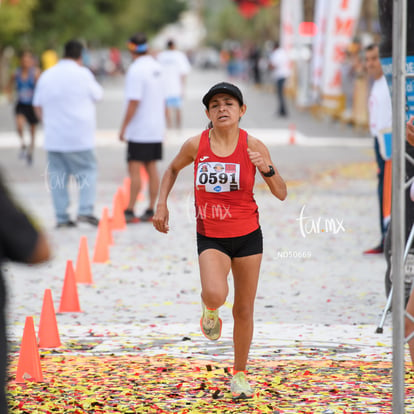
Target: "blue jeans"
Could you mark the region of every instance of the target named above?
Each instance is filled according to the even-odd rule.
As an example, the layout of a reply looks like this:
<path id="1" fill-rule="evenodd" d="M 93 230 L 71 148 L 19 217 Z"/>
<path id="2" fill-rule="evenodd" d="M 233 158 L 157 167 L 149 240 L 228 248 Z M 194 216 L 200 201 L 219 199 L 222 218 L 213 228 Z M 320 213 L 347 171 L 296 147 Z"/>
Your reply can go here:
<path id="1" fill-rule="evenodd" d="M 69 182 L 70 176 L 74 176 L 79 193 L 79 200 L 78 215 L 92 215 L 94 207 L 96 191 L 97 169 L 96 160 L 93 150 L 85 150 L 87 151 L 65 152 L 48 152 L 48 164 L 47 168 L 49 187 L 52 197 L 56 217 L 58 224 L 66 222 L 70 219 L 67 210 L 70 204 L 69 193 Z"/>

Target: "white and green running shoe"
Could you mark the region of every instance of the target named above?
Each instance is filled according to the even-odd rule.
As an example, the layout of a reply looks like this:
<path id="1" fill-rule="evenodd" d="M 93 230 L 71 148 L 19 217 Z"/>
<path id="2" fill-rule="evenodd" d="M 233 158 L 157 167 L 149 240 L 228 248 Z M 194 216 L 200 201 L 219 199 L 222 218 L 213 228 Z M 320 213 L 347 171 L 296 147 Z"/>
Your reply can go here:
<path id="1" fill-rule="evenodd" d="M 218 315 L 218 309 L 213 310 L 207 308 L 202 301 L 202 316 L 200 320 L 200 325 L 202 332 L 207 339 L 214 340 L 218 340 L 221 335 L 222 325 L 222 321 Z"/>
<path id="2" fill-rule="evenodd" d="M 231 391 L 233 400 L 240 399 L 245 399 L 252 398 L 253 394 L 253 391 L 250 386 L 243 371 L 239 371 L 233 376 L 231 380 Z"/>

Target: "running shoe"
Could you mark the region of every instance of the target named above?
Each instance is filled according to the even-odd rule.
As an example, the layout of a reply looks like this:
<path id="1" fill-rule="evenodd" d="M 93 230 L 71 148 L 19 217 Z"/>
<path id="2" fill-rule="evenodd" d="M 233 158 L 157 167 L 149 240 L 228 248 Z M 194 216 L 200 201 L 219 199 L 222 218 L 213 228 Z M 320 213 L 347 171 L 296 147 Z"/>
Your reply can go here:
<path id="1" fill-rule="evenodd" d="M 218 309 L 212 310 L 207 308 L 202 301 L 202 316 L 200 320 L 200 325 L 202 332 L 207 339 L 214 340 L 218 340 L 221 335 L 222 325 L 222 321 L 218 315 Z"/>
<path id="2" fill-rule="evenodd" d="M 93 226 L 98 226 L 99 224 L 99 219 L 92 215 L 80 215 L 77 217 L 77 221 L 80 223 L 87 223 Z"/>
<path id="3" fill-rule="evenodd" d="M 26 155 L 26 158 L 27 164 L 31 166 L 33 163 L 33 156 L 32 152 L 28 152 Z"/>
<path id="4" fill-rule="evenodd" d="M 384 244 L 381 244 L 373 248 L 367 250 L 362 253 L 366 255 L 371 254 L 380 254 L 384 252 L 383 245 Z"/>
<path id="5" fill-rule="evenodd" d="M 25 146 L 21 146 L 18 156 L 19 159 L 25 159 L 26 157 L 26 148 Z"/>
<path id="6" fill-rule="evenodd" d="M 253 394 L 253 391 L 250 386 L 243 371 L 239 371 L 232 377 L 231 382 L 231 391 L 233 400 L 241 399 L 245 399 L 252 398 Z"/>
<path id="7" fill-rule="evenodd" d="M 140 222 L 140 218 L 137 217 L 132 210 L 125 210 L 124 213 L 126 223 L 136 223 Z"/>
<path id="8" fill-rule="evenodd" d="M 62 228 L 72 228 L 77 226 L 76 223 L 70 220 L 67 221 L 58 223 L 56 226 L 57 229 Z"/>
<path id="9" fill-rule="evenodd" d="M 144 222 L 148 222 L 153 220 L 152 219 L 154 215 L 154 210 L 152 209 L 147 209 L 144 214 L 139 217 L 140 221 Z"/>

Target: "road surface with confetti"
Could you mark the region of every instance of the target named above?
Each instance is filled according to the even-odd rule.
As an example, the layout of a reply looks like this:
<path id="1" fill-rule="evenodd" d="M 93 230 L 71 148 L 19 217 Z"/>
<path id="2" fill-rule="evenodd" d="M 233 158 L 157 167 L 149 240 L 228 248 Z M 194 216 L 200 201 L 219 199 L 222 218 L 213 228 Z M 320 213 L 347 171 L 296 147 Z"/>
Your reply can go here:
<path id="1" fill-rule="evenodd" d="M 329 136 L 330 126 L 325 126 L 325 133 L 311 136 L 304 129 L 295 131 L 295 145 L 289 145 L 293 129 L 285 124 L 254 125 L 255 115 L 260 109 L 251 104 L 251 115 L 244 127 L 267 144 L 276 165 L 287 182 L 289 195 L 284 203 L 271 196 L 258 176 L 255 192 L 264 236 L 264 254 L 255 312 L 255 331 L 247 373 L 255 392 L 253 400 L 233 402 L 229 393 L 229 372 L 232 366 L 232 280 L 229 276 L 230 294 L 221 314 L 224 324 L 221 340 L 209 343 L 199 332 L 200 288 L 196 251 L 191 167 L 182 172 L 171 195 L 171 232 L 167 235 L 156 233 L 150 223 L 141 223 L 113 233 L 114 244 L 110 248 L 110 260 L 106 263 L 92 263 L 93 284 L 78 284 L 78 296 L 82 312 L 56 314 L 62 347 L 39 350 L 44 382 L 15 383 L 15 376 L 25 318 L 33 315 L 37 330 L 45 289 L 51 289 L 56 310 L 59 305 L 67 260 L 77 261 L 80 237 L 86 236 L 91 257 L 98 231 L 88 226 L 56 231 L 46 177 L 47 167 L 42 149 L 37 149 L 34 167 L 28 168 L 17 159 L 17 141 L 11 131 L 0 133 L 0 161 L 15 194 L 46 228 L 54 251 L 53 261 L 39 266 L 7 265 L 5 271 L 9 292 L 10 383 L 8 387 L 12 413 L 390 413 L 392 397 L 391 374 L 391 321 L 388 317 L 382 336 L 374 333 L 385 303 L 384 286 L 385 261 L 382 256 L 363 257 L 362 251 L 377 244 L 378 236 L 375 165 L 371 141 L 365 137 L 357 138 L 336 130 Z M 99 129 L 97 151 L 99 178 L 96 213 L 100 215 L 106 206 L 111 212 L 114 195 L 126 176 L 123 145 L 117 141 L 116 128 Z M 191 125 L 181 131 L 169 131 L 160 170 L 164 170 L 182 142 L 198 131 Z M 193 74 L 187 99 L 187 118 L 203 108 L 195 103 L 202 93 L 198 74 Z M 414 376 L 406 369 L 406 412 L 414 411 Z M 259 100 L 269 107 L 273 100 L 262 92 L 245 86 L 248 104 Z M 107 94 L 110 105 L 119 104 L 122 95 L 117 88 L 108 87 Z M 136 213 L 146 210 L 146 198 L 142 195 Z M 76 201 L 76 185 L 70 189 Z M 300 121 L 305 115 L 292 113 Z"/>

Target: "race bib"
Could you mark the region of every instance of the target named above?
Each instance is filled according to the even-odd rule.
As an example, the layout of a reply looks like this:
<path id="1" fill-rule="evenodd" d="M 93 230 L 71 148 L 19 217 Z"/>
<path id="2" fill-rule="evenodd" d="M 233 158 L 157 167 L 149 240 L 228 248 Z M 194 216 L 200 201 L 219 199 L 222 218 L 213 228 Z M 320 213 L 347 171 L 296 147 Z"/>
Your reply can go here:
<path id="1" fill-rule="evenodd" d="M 232 163 L 210 162 L 199 163 L 198 167 L 196 181 L 197 190 L 203 190 L 207 192 L 213 192 L 218 193 L 222 192 L 237 191 L 240 187 L 240 164 Z"/>

